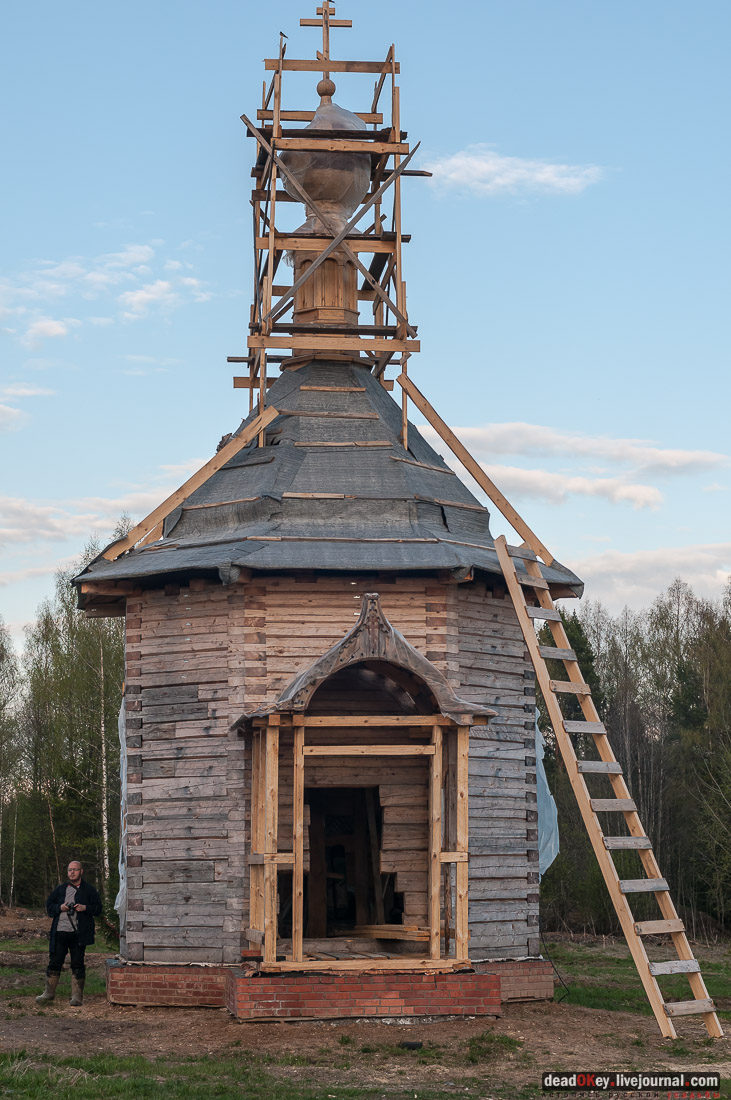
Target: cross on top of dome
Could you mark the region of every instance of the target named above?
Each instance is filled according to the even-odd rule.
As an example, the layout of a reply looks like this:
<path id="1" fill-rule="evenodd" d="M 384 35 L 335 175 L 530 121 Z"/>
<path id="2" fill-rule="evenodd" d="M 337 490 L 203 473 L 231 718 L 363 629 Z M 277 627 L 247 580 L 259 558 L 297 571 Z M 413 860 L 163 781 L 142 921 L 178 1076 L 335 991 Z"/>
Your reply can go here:
<path id="1" fill-rule="evenodd" d="M 330 4 L 329 0 L 323 0 L 322 5 L 316 8 L 316 13 L 319 18 L 300 18 L 300 27 L 322 27 L 322 50 L 318 52 L 318 60 L 325 62 L 330 59 L 330 29 L 335 27 L 342 28 L 352 28 L 352 20 L 334 19 L 335 11 L 335 6 Z M 329 70 L 323 64 L 323 81 L 329 80 Z M 331 91 L 320 92 L 318 87 L 318 93 L 333 95 Z"/>

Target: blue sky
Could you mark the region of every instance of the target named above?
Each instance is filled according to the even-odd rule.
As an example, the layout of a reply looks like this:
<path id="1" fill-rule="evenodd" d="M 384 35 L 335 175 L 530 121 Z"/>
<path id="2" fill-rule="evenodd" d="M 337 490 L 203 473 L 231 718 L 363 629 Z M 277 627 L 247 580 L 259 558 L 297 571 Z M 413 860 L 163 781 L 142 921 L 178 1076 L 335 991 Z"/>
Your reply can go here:
<path id="1" fill-rule="evenodd" d="M 333 32 L 332 56 L 381 59 L 392 41 L 402 65 L 402 123 L 435 177 L 405 181 L 409 310 L 423 348 L 409 372 L 557 557 L 585 577 L 588 595 L 613 609 L 644 606 L 678 574 L 704 595 L 718 597 L 731 569 L 729 513 L 729 280 L 728 3 L 618 0 L 461 0 L 451 5 L 375 0 L 338 6 L 355 28 Z M 250 142 L 238 117 L 259 106 L 264 57 L 275 55 L 280 29 L 289 35 L 289 56 L 315 56 L 317 32 L 297 26 L 316 4 L 178 0 L 64 7 L 40 0 L 6 10 L 1 60 L 4 204 L 0 210 L 0 463 L 0 612 L 17 636 L 53 585 L 53 570 L 75 556 L 93 531 L 105 541 L 122 509 L 139 519 L 206 459 L 244 411 L 245 395 L 232 389 L 227 355 L 242 353 L 251 291 Z M 342 76 L 335 99 L 350 110 L 368 110 L 373 78 Z M 315 106 L 315 78 L 296 76 L 284 87 L 291 107 Z"/>

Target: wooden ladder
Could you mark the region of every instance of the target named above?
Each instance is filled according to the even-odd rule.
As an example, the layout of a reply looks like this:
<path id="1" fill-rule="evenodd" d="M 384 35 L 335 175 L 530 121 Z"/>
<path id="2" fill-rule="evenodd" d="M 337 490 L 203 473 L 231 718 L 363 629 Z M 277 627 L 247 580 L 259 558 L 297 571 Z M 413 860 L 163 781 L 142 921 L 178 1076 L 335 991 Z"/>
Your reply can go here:
<path id="1" fill-rule="evenodd" d="M 553 605 L 547 581 L 542 576 L 536 553 L 524 544 L 519 548 L 509 547 L 503 535 L 494 543 L 559 747 L 587 831 L 625 937 L 663 1037 L 676 1038 L 673 1017 L 701 1014 L 710 1037 L 724 1035 L 687 937 L 647 837 L 591 695 L 590 687 L 584 683 L 575 652 L 571 648 L 560 613 Z M 687 973 L 693 997 L 690 1001 L 666 1002 L 656 979 L 661 975 Z M 661 933 L 670 934 L 678 959 L 651 963 L 641 937 Z M 663 919 L 636 922 L 629 907 L 628 894 L 653 893 Z M 611 853 L 635 849 L 640 857 L 646 878 L 621 880 Z M 592 734 L 600 760 L 578 760 L 570 734 Z M 604 836 L 598 812 L 622 815 L 630 835 Z M 568 721 L 563 716 L 559 698 L 567 693 L 577 696 L 585 721 Z M 613 798 L 593 798 L 587 786 L 586 776 L 603 776 L 611 783 Z M 535 620 L 547 622 L 555 645 L 540 646 L 534 627 Z M 546 664 L 549 659 L 563 662 L 569 680 L 552 680 Z M 516 571 L 514 558 L 522 561 L 524 568 Z"/>

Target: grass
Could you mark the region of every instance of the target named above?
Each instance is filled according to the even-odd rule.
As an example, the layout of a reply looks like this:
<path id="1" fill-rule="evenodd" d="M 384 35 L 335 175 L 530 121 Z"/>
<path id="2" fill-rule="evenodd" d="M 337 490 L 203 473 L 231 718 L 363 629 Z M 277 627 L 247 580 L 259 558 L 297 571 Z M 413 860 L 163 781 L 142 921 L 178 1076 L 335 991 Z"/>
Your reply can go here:
<path id="1" fill-rule="evenodd" d="M 22 954 L 47 954 L 49 949 L 48 939 L 45 935 L 36 939 L 27 941 L 14 938 L 0 941 L 0 951 L 7 953 Z M 101 941 L 87 947 L 87 953 L 109 955 L 112 950 L 109 945 Z"/>
<path id="2" fill-rule="evenodd" d="M 380 1100 L 385 1091 L 379 1086 L 357 1086 L 317 1085 L 304 1078 L 293 1081 L 282 1080 L 268 1070 L 255 1055 L 242 1052 L 241 1056 L 188 1058 L 185 1062 L 162 1057 L 152 1061 L 139 1057 L 100 1055 L 84 1058 L 54 1058 L 20 1052 L 9 1055 L 0 1055 L 0 1093 L 40 1100 L 51 1091 L 57 1100 L 98 1100 L 99 1096 L 145 1100 L 149 1097 L 158 1100 L 161 1093 L 168 1100 L 195 1100 L 199 1098 L 240 1096 L 248 1100 Z M 419 1100 L 447 1100 L 455 1095 L 451 1086 L 446 1090 L 418 1087 Z M 413 1100 L 414 1087 L 395 1090 L 389 1085 L 388 1100 Z M 527 1100 L 536 1093 L 523 1090 L 500 1091 L 506 1100 Z"/>
<path id="3" fill-rule="evenodd" d="M 514 1053 L 522 1048 L 523 1042 L 514 1038 L 490 1031 L 486 1031 L 481 1034 L 468 1039 L 468 1046 L 467 1061 L 472 1064 L 481 1063 L 493 1063 L 508 1054 Z"/>
<path id="4" fill-rule="evenodd" d="M 9 999 L 38 996 L 42 991 L 44 983 L 43 970 L 17 970 L 13 968 L 10 973 L 25 974 L 26 980 L 22 985 L 15 985 L 0 989 L 0 1000 L 5 1001 Z M 105 980 L 103 976 L 87 969 L 85 988 L 85 995 L 97 995 L 105 993 Z M 68 1000 L 70 996 L 70 976 L 67 967 L 63 973 L 57 989 L 56 1003 Z M 0 978 L 6 971 L 10 968 L 0 968 Z"/>
<path id="5" fill-rule="evenodd" d="M 569 994 L 562 1000 L 566 1003 L 594 1009 L 634 1012 L 651 1016 L 652 1011 L 629 953 L 619 954 L 619 947 L 609 950 L 582 944 L 567 944 L 562 942 L 549 944 L 550 956 L 569 987 Z M 728 962 L 703 962 L 701 968 L 710 995 L 716 1002 L 731 999 L 731 967 Z M 687 978 L 681 974 L 660 979 L 661 989 L 666 1000 L 687 1000 L 692 998 Z M 731 1010 L 719 1009 L 719 1017 L 731 1020 Z"/>

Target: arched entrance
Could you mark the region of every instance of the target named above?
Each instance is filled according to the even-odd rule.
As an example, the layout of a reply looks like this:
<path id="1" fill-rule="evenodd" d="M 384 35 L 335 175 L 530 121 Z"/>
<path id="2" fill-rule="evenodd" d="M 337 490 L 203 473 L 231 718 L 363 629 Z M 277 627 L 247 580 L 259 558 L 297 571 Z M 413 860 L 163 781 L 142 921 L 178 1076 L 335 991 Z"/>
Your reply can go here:
<path id="1" fill-rule="evenodd" d="M 250 942 L 262 944 L 262 965 L 265 970 L 396 967 L 452 968 L 468 959 L 468 762 L 470 725 L 486 723 L 491 712 L 457 698 L 443 674 L 396 631 L 381 612 L 377 594 L 365 596 L 358 623 L 343 639 L 290 684 L 273 706 L 242 717 L 236 726 L 252 733 L 252 793 L 250 873 Z M 278 905 L 284 898 L 289 938 L 280 938 Z M 278 890 L 278 873 L 290 880 L 292 889 Z M 337 932 L 350 933 L 346 958 Z M 381 947 L 389 940 L 396 944 L 392 959 Z"/>

